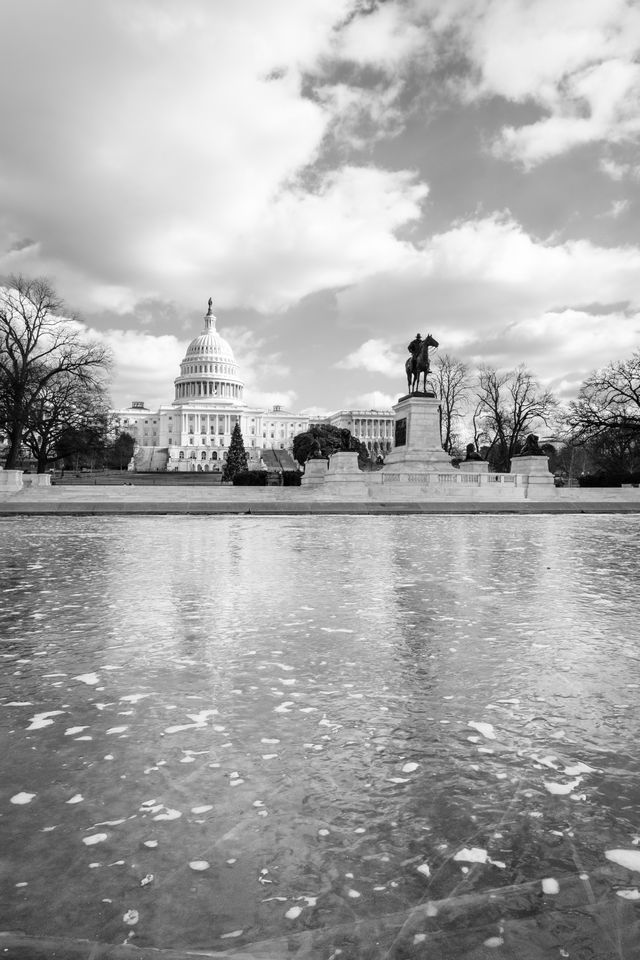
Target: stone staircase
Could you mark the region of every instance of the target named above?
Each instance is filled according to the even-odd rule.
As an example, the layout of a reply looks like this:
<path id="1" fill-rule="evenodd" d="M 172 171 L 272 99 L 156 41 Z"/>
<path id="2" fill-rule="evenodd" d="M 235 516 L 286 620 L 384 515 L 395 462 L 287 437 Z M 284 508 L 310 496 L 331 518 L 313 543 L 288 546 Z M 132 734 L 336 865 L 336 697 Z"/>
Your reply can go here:
<path id="1" fill-rule="evenodd" d="M 168 449 L 156 447 L 139 447 L 135 454 L 134 461 L 136 472 L 161 472 L 166 471 L 168 458 Z"/>
<path id="2" fill-rule="evenodd" d="M 285 470 L 298 470 L 297 466 L 289 451 L 282 449 L 265 449 L 262 454 L 262 459 L 268 471 L 276 470 L 278 471 Z"/>

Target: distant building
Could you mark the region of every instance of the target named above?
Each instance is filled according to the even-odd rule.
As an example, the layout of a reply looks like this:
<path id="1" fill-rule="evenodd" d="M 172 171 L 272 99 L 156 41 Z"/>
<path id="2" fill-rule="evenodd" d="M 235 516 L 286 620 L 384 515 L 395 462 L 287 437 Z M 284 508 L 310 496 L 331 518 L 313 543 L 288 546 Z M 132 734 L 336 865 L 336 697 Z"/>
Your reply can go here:
<path id="1" fill-rule="evenodd" d="M 353 436 L 366 446 L 372 459 L 378 456 L 384 457 L 393 448 L 394 436 L 394 410 L 385 410 L 369 409 L 367 410 L 341 410 L 328 417 L 323 418 L 321 422 L 349 430 Z"/>
<path id="2" fill-rule="evenodd" d="M 179 376 L 175 380 L 175 394 L 173 402 L 151 411 L 140 401 L 135 401 L 129 408 L 111 411 L 114 431 L 131 433 L 136 442 L 134 457 L 135 469 L 141 471 L 209 471 L 222 469 L 235 424 L 239 423 L 248 457 L 250 468 L 260 466 L 263 453 L 270 450 L 291 452 L 295 435 L 308 429 L 309 417 L 275 406 L 269 411 L 247 405 L 243 399 L 244 386 L 231 348 L 216 330 L 216 321 L 210 300 L 202 332 L 191 342 L 181 363 Z"/>

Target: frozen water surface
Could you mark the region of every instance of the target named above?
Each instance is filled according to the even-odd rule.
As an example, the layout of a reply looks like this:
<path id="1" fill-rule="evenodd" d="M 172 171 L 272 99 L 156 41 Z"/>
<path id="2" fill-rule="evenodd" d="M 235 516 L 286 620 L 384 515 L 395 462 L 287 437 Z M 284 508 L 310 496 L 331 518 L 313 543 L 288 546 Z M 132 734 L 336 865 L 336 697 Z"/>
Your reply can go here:
<path id="1" fill-rule="evenodd" d="M 638 957 L 640 770 L 638 750 L 640 662 L 638 615 L 640 519 L 633 517 L 429 517 L 21 519 L 0 521 L 2 548 L 0 587 L 0 825 L 2 928 L 36 937 L 274 956 L 459 958 Z"/>

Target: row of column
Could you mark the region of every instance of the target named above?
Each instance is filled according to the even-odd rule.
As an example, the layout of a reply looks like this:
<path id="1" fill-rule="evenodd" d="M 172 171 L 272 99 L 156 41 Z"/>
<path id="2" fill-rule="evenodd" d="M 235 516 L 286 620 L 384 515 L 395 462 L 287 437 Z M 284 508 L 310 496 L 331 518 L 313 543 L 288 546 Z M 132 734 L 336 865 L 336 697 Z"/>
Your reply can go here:
<path id="1" fill-rule="evenodd" d="M 392 421 L 388 420 L 380 420 L 372 418 L 368 419 L 354 419 L 354 436 L 359 437 L 381 437 L 392 438 Z"/>
<path id="2" fill-rule="evenodd" d="M 191 414 L 183 412 L 182 414 L 181 433 L 189 435 L 192 428 L 194 435 L 200 435 L 215 436 L 230 435 L 234 426 L 238 419 L 236 415 L 228 414 Z"/>
<path id="3" fill-rule="evenodd" d="M 234 399 L 241 399 L 242 395 L 242 388 L 240 385 L 216 381 L 191 381 L 176 384 L 176 399 L 183 399 L 191 397 L 200 397 L 217 396 Z"/>

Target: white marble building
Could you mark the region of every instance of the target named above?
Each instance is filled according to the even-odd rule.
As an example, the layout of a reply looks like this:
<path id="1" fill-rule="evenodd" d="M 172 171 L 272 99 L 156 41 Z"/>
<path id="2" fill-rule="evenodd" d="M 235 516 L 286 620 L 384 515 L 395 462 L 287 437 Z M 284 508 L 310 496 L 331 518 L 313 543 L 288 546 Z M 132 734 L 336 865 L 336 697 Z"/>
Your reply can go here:
<path id="1" fill-rule="evenodd" d="M 322 422 L 344 429 L 348 429 L 352 435 L 367 447 L 370 457 L 375 460 L 379 456 L 384 457 L 392 450 L 394 443 L 394 411 L 390 409 L 354 409 L 352 410 L 340 410 L 328 417 L 324 418 Z"/>
<path id="2" fill-rule="evenodd" d="M 112 411 L 114 430 L 131 433 L 137 442 L 134 460 L 135 469 L 141 471 L 205 471 L 220 470 L 226 457 L 235 423 L 239 423 L 251 468 L 259 466 L 265 451 L 291 451 L 294 436 L 308 428 L 310 418 L 275 407 L 268 411 L 248 406 L 243 399 L 244 385 L 231 347 L 216 330 L 216 321 L 210 300 L 203 331 L 191 342 L 181 363 L 179 376 L 175 380 L 175 396 L 171 404 L 161 406 L 158 410 L 147 410 L 139 400 L 126 409 Z"/>

